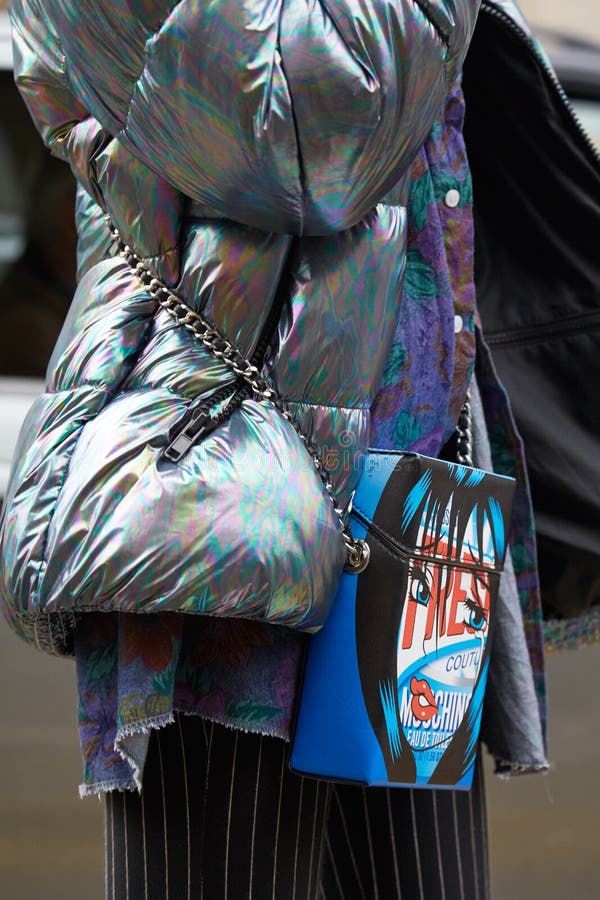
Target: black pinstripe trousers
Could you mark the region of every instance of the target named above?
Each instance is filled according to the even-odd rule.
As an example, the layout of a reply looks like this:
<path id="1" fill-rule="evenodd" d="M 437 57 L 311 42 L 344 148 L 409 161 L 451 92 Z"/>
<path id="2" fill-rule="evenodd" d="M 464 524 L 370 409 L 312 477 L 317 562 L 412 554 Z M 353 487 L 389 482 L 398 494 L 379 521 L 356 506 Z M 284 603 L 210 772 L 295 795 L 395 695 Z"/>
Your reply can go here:
<path id="1" fill-rule="evenodd" d="M 233 731 L 193 716 L 179 716 L 174 724 L 152 733 L 141 793 L 113 792 L 106 796 L 106 884 L 107 900 L 338 900 L 489 900 L 486 815 L 482 773 L 478 765 L 472 792 L 395 789 L 367 789 L 300 778 L 287 770 L 287 745 L 279 739 Z"/>

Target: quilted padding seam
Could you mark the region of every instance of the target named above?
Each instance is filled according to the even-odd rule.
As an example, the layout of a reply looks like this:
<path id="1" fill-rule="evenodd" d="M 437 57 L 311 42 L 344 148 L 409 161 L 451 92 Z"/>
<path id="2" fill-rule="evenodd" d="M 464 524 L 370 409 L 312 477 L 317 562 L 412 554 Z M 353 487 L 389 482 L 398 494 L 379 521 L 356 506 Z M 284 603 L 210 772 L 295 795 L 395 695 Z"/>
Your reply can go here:
<path id="1" fill-rule="evenodd" d="M 150 263 L 163 259 L 171 253 L 181 253 L 181 245 L 178 243 L 150 256 L 142 256 L 140 253 L 140 258 L 143 262 Z M 112 245 L 113 237 L 109 226 L 105 219 L 105 225 L 106 231 L 111 240 Z M 110 252 L 103 259 L 118 259 L 118 254 Z M 108 215 L 107 210 L 98 203 L 105 217 Z"/>
<path id="2" fill-rule="evenodd" d="M 112 605 L 114 600 L 110 598 L 93 604 L 80 604 L 76 597 L 69 600 L 61 600 L 60 608 L 51 611 L 43 610 L 34 610 L 20 611 L 14 614 L 25 622 L 33 620 L 56 616 L 60 617 L 67 614 L 75 616 L 80 613 L 106 612 L 130 612 L 135 615 L 149 615 L 159 612 L 171 612 L 183 615 L 208 616 L 215 617 L 215 613 L 197 612 L 177 607 L 170 607 L 164 610 L 156 609 L 156 605 L 162 603 L 168 595 L 163 594 L 157 597 L 153 597 L 151 601 L 153 608 L 149 609 L 144 607 L 125 610 L 121 608 L 121 601 L 116 605 Z M 243 616 L 237 615 L 231 616 L 220 615 L 219 618 L 233 618 L 237 621 L 261 621 L 265 624 L 274 624 L 268 620 L 258 620 L 251 615 Z M 60 627 L 64 629 L 62 622 Z"/>
<path id="3" fill-rule="evenodd" d="M 186 402 L 195 402 L 198 398 L 198 394 L 187 395 L 169 386 L 158 384 L 140 385 L 111 393 L 109 385 L 84 380 L 73 387 L 56 390 L 48 390 L 44 392 L 52 396 L 87 387 L 99 390 L 105 390 L 110 396 L 111 403 L 124 397 L 146 392 L 159 391 L 168 393 L 177 399 Z M 345 406 L 337 404 L 330 404 L 292 399 L 286 396 L 282 398 L 288 403 L 313 409 L 338 410 L 342 412 L 369 412 L 370 406 Z M 107 407 L 105 403 L 95 414 L 92 418 L 98 415 Z M 211 391 L 206 391 L 208 397 Z"/>
<path id="4" fill-rule="evenodd" d="M 179 244 L 176 244 L 158 253 L 151 256 L 140 257 L 143 261 L 149 263 L 153 261 L 158 261 L 165 258 L 169 254 L 175 253 L 179 253 L 181 248 Z"/>
<path id="5" fill-rule="evenodd" d="M 145 262 L 150 263 L 164 259 L 167 255 L 175 253 L 179 254 L 181 249 L 179 242 L 153 255 L 143 256 L 140 253 L 140 258 Z M 111 244 L 113 239 L 110 227 L 106 221 L 106 216 L 109 215 L 104 205 L 97 200 L 101 199 L 104 202 L 104 197 L 96 178 L 95 169 L 91 169 L 94 180 L 94 184 L 97 185 L 100 198 L 92 198 L 100 208 L 105 218 L 105 226 L 107 233 L 111 240 Z M 104 260 L 117 259 L 118 255 L 109 250 L 109 252 L 105 255 Z M 119 140 L 118 136 L 114 139 Z M 119 132 L 121 135 L 123 132 Z"/>
<path id="6" fill-rule="evenodd" d="M 119 606 L 112 606 L 112 600 L 110 599 L 91 604 L 79 604 L 76 597 L 69 600 L 61 599 L 60 608 L 52 611 L 42 610 L 31 610 L 18 612 L 18 616 L 25 621 L 32 618 L 43 618 L 47 616 L 59 616 L 66 613 L 73 614 L 81 612 L 83 613 L 92 612 L 118 612 L 122 611 Z M 153 603 L 160 602 L 162 598 L 153 598 Z M 140 613 L 144 611 L 143 609 L 136 609 L 134 613 Z M 177 612 L 177 609 L 169 609 L 170 612 Z M 156 608 L 147 612 L 156 612 Z"/>
<path id="7" fill-rule="evenodd" d="M 106 391 L 110 396 L 110 403 L 118 398 L 143 391 L 150 391 L 155 390 L 166 391 L 181 400 L 196 399 L 195 395 L 191 398 L 166 385 L 144 385 L 137 387 L 114 392 L 109 384 L 102 382 L 86 381 L 79 382 L 75 385 L 59 389 L 45 390 L 44 393 L 50 396 L 54 396 L 72 391 L 76 391 L 83 388 L 90 388 L 100 391 Z M 95 414 L 97 415 L 105 408 L 106 404 Z"/>
<path id="8" fill-rule="evenodd" d="M 336 404 L 326 404 L 319 402 L 313 402 L 306 400 L 291 398 L 286 395 L 281 395 L 285 402 L 299 406 L 308 407 L 316 409 L 335 410 L 351 412 L 360 411 L 368 412 L 370 409 L 370 405 L 360 406 L 348 406 Z"/>
<path id="9" fill-rule="evenodd" d="M 181 294 L 173 292 L 174 295 L 201 315 L 206 324 L 219 333 L 230 343 L 235 343 L 229 339 L 228 333 L 220 326 L 216 322 L 213 318 L 206 313 L 206 305 L 195 307 L 186 293 Z M 182 333 L 186 335 L 190 343 L 190 347 L 195 347 L 199 351 L 204 350 L 202 342 L 198 340 L 186 329 L 173 320 L 169 325 L 169 330 L 175 332 L 178 330 Z M 139 354 L 138 359 L 141 357 L 142 353 L 150 339 L 149 337 Z M 159 305 L 152 318 L 155 319 L 161 310 Z M 184 395 L 180 395 L 183 400 L 188 398 Z M 202 359 L 204 358 L 201 354 L 198 358 Z M 211 356 L 211 360 L 216 359 Z"/>
<path id="10" fill-rule="evenodd" d="M 201 307 L 195 307 L 187 294 L 182 294 L 175 293 L 175 289 L 166 284 L 166 287 L 170 290 L 178 297 L 201 314 L 203 318 L 210 327 L 218 331 L 228 340 L 228 336 L 205 311 L 205 306 Z M 136 250 L 140 259 L 143 262 L 148 264 L 155 260 L 163 259 L 168 253 L 181 253 L 181 246 L 178 244 L 153 256 L 143 256 Z M 157 302 L 157 307 L 151 318 L 154 320 L 160 311 L 160 306 Z M 104 259 L 118 259 L 118 255 L 107 255 Z M 145 288 L 145 285 L 134 275 L 135 280 Z M 148 342 L 149 338 L 144 343 L 138 358 Z M 198 343 L 194 338 L 190 336 L 194 345 Z M 177 323 L 173 323 L 173 327 L 177 327 Z M 155 273 L 154 277 L 158 277 Z"/>
<path id="11" fill-rule="evenodd" d="M 46 388 L 44 394 L 51 396 L 55 396 L 60 394 L 78 390 L 81 388 L 89 387 L 95 390 L 110 392 L 111 387 L 108 383 L 94 380 L 86 380 L 76 383 L 78 384 L 67 387 L 52 389 Z"/>
<path id="12" fill-rule="evenodd" d="M 145 393 L 155 391 L 163 391 L 168 393 L 178 400 L 191 403 L 199 399 L 203 396 L 204 392 L 202 394 L 194 393 L 190 395 L 183 394 L 173 388 L 166 385 L 154 384 L 148 384 L 129 388 L 125 388 L 111 396 L 111 403 L 121 398 L 141 393 Z M 208 398 L 212 390 L 206 392 Z M 221 389 L 218 385 L 215 390 Z M 232 382 L 232 390 L 234 389 Z"/>

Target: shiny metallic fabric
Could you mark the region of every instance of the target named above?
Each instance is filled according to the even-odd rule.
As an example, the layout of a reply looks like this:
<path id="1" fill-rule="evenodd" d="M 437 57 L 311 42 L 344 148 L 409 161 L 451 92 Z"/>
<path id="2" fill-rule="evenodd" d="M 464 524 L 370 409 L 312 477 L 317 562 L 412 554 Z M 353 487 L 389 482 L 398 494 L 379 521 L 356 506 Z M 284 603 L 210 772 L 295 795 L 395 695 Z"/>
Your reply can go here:
<path id="1" fill-rule="evenodd" d="M 48 369 L 47 391 L 33 407 L 23 427 L 2 524 L 0 586 L 4 611 L 19 634 L 51 652 L 68 653 L 72 615 L 90 610 L 159 611 L 241 615 L 315 631 L 324 621 L 346 558 L 340 527 L 310 458 L 292 428 L 270 404 L 249 399 L 177 464 L 161 458 L 170 433 L 190 404 L 232 383 L 231 373 L 163 312 L 124 261 L 107 255 L 110 240 L 104 212 L 157 275 L 251 357 L 275 303 L 279 312 L 264 361 L 264 373 L 291 404 L 304 431 L 320 446 L 343 505 L 356 485 L 369 431 L 369 410 L 384 370 L 398 313 L 405 260 L 407 168 L 431 127 L 465 54 L 479 3 L 474 0 L 321 3 L 287 2 L 148 3 L 100 0 L 14 0 L 16 81 L 48 146 L 70 163 L 81 184 L 78 200 L 80 285 Z M 393 187 L 393 204 L 383 202 Z"/>
<path id="2" fill-rule="evenodd" d="M 18 28 L 16 47 L 22 89 L 32 109 L 44 111 L 39 123 L 48 143 L 75 163 L 85 179 L 91 179 L 86 162 L 96 156 L 101 138 L 93 126 L 73 131 L 74 121 L 91 116 L 111 135 L 201 206 L 203 215 L 225 217 L 266 230 L 298 234 L 324 234 L 357 223 L 401 176 L 424 139 L 465 54 L 478 6 L 477 0 L 348 0 L 315 4 L 300 0 L 282 0 L 270 4 L 260 0 L 219 0 L 213 3 L 126 2 L 51 0 L 15 0 L 12 12 Z"/>

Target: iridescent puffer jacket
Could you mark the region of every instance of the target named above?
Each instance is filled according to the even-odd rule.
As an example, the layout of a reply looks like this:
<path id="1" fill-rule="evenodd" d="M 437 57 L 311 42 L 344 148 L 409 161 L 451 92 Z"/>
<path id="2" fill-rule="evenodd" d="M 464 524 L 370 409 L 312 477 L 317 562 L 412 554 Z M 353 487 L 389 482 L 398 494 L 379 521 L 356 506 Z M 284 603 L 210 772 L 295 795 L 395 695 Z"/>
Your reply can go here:
<path id="1" fill-rule="evenodd" d="M 311 631 L 322 622 L 346 556 L 339 526 L 320 479 L 291 427 L 273 406 L 248 396 L 227 420 L 173 464 L 162 453 L 191 404 L 218 398 L 240 387 L 226 365 L 218 361 L 163 311 L 123 258 L 113 253 L 107 217 L 150 269 L 250 357 L 258 360 L 312 442 L 323 448 L 350 444 L 358 460 L 369 439 L 369 410 L 385 364 L 398 311 L 405 254 L 406 173 L 459 71 L 475 22 L 479 0 L 341 0 L 329 2 L 243 0 L 92 0 L 15 0 L 12 5 L 17 83 L 49 148 L 70 163 L 79 181 L 80 282 L 71 310 L 49 366 L 46 393 L 34 404 L 22 432 L 2 523 L 0 589 L 5 613 L 20 636 L 56 653 L 68 652 L 75 613 L 96 610 L 249 613 Z M 331 471 L 339 503 L 345 506 L 358 479 L 359 465 Z"/>

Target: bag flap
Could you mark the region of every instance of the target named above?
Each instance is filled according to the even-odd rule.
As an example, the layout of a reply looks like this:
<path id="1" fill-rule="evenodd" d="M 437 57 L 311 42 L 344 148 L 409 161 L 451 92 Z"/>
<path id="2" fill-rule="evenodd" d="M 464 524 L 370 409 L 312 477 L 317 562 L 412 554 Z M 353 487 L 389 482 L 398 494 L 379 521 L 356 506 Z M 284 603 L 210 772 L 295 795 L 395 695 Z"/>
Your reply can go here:
<path id="1" fill-rule="evenodd" d="M 352 515 L 368 529 L 369 537 L 378 541 L 392 554 L 422 558 L 472 568 L 502 571 L 506 551 L 515 484 L 514 479 L 458 464 L 406 452 L 400 453 L 372 450 L 367 455 L 365 466 L 354 498 Z"/>

